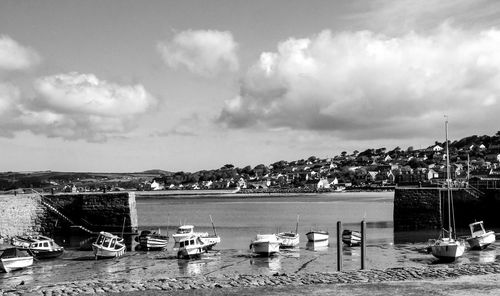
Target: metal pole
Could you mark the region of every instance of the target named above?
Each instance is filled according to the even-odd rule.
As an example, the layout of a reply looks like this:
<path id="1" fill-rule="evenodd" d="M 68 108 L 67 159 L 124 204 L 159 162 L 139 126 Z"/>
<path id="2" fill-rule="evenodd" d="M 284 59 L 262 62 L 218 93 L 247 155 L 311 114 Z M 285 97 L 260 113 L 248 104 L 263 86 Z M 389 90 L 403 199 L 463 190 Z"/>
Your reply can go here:
<path id="1" fill-rule="evenodd" d="M 343 267 L 343 262 L 342 239 L 342 223 L 343 222 L 339 221 L 337 223 L 337 269 L 338 271 L 342 271 Z"/>
<path id="2" fill-rule="evenodd" d="M 365 268 L 366 247 L 366 223 L 364 219 L 361 223 L 361 269 L 364 270 Z"/>

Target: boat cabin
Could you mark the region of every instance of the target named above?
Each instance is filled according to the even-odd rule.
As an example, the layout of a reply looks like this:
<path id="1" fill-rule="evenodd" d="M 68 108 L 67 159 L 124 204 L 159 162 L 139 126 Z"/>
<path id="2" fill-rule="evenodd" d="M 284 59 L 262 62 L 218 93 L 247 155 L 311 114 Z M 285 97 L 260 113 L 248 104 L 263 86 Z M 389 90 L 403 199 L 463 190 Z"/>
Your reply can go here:
<path id="1" fill-rule="evenodd" d="M 203 243 L 196 237 L 191 237 L 191 238 L 183 240 L 182 239 L 179 243 L 179 247 L 182 248 L 190 246 L 198 246 Z"/>
<path id="2" fill-rule="evenodd" d="M 118 249 L 122 245 L 116 246 L 116 244 L 121 241 L 121 238 L 120 238 L 109 233 L 103 232 L 101 232 L 98 237 L 95 243 L 97 245 L 99 245 L 105 248 L 113 248 L 117 247 Z"/>
<path id="3" fill-rule="evenodd" d="M 182 225 L 177 229 L 176 234 L 188 234 L 193 233 L 194 226 L 192 225 Z"/>
<path id="4" fill-rule="evenodd" d="M 486 233 L 486 232 L 483 225 L 483 221 L 478 221 L 480 222 L 476 222 L 469 224 L 470 229 L 472 237 L 480 236 Z"/>
<path id="5" fill-rule="evenodd" d="M 54 248 L 54 244 L 52 240 L 48 240 L 50 241 L 41 241 L 35 242 L 30 245 L 30 248 L 50 248 L 48 247 Z"/>

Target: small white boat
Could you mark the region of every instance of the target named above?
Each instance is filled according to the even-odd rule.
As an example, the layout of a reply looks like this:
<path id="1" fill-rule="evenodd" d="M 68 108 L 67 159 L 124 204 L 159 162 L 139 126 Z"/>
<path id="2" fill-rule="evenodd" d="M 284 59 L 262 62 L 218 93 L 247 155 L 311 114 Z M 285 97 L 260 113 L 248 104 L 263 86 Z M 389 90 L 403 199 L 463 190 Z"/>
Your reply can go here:
<path id="1" fill-rule="evenodd" d="M 123 241 L 123 238 L 117 236 L 106 232 L 101 231 L 97 239 L 92 245 L 93 252 L 96 259 L 99 258 L 109 258 L 122 256 L 125 252 L 126 247 Z"/>
<path id="2" fill-rule="evenodd" d="M 476 250 L 481 250 L 486 248 L 492 244 L 496 241 L 496 236 L 494 231 L 486 231 L 483 224 L 483 221 L 480 221 L 469 224 L 470 229 L 471 233 L 471 237 L 466 238 L 466 240 L 469 244 L 471 249 Z"/>
<path id="3" fill-rule="evenodd" d="M 282 242 L 282 240 L 278 238 L 275 234 L 257 234 L 256 238 L 251 242 L 250 247 L 253 251 L 255 253 L 259 255 L 266 256 L 270 256 L 274 254 L 279 252 L 279 248 Z"/>
<path id="4" fill-rule="evenodd" d="M 194 232 L 194 226 L 192 225 L 182 225 L 177 229 L 176 233 L 172 234 L 172 236 L 174 239 L 176 246 L 177 246 L 182 239 L 188 237 L 194 236 L 198 236 L 206 246 L 207 249 L 210 249 L 221 241 L 220 236 L 219 237 L 216 233 L 213 235 L 209 235 L 209 233 L 205 232 Z"/>
<path id="5" fill-rule="evenodd" d="M 329 238 L 329 234 L 327 231 L 317 230 L 312 230 L 305 234 L 307 235 L 308 241 L 310 242 L 327 241 Z"/>
<path id="6" fill-rule="evenodd" d="M 342 241 L 347 245 L 350 247 L 353 246 L 357 246 L 361 245 L 361 234 L 359 231 L 353 230 L 347 230 L 347 229 L 342 232 Z"/>
<path id="7" fill-rule="evenodd" d="M 282 248 L 294 248 L 298 246 L 300 241 L 300 236 L 298 233 L 290 232 L 281 232 L 275 235 L 282 241 L 282 242 L 280 246 Z"/>
<path id="8" fill-rule="evenodd" d="M 29 255 L 26 251 L 15 248 L 8 248 L 3 251 L 2 255 L 0 255 L 0 269 L 6 272 L 10 272 L 11 271 L 20 269 L 25 268 L 33 264 L 33 256 Z"/>
<path id="9" fill-rule="evenodd" d="M 139 234 L 138 240 L 141 248 L 145 250 L 156 249 L 166 249 L 169 239 L 168 235 L 162 235 L 159 228 L 157 232 L 152 230 L 145 230 L 141 231 L 140 236 Z"/>
<path id="10" fill-rule="evenodd" d="M 177 258 L 182 259 L 189 259 L 198 257 L 202 254 L 207 252 L 207 247 L 200 238 L 200 237 L 196 235 L 192 235 L 188 237 L 183 237 L 179 242 L 179 248 L 177 254 Z"/>

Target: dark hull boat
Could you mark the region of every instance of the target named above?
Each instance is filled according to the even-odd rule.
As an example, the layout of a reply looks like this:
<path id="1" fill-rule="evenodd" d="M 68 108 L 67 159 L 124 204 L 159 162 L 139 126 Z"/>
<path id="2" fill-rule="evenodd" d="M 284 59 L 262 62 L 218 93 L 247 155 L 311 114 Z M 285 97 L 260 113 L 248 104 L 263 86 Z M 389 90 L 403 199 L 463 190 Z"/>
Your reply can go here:
<path id="1" fill-rule="evenodd" d="M 342 242 L 351 247 L 352 246 L 357 246 L 361 245 L 361 234 L 359 231 L 351 230 L 347 230 L 347 229 L 342 232 Z"/>
<path id="2" fill-rule="evenodd" d="M 56 244 L 52 238 L 41 236 L 25 237 L 21 236 L 17 236 L 11 239 L 11 244 L 17 247 L 22 250 L 26 251 L 30 254 L 37 259 L 45 259 L 56 258 L 60 256 L 64 253 L 64 248 Z"/>
<path id="3" fill-rule="evenodd" d="M 140 234 L 138 238 L 138 239 L 141 249 L 146 250 L 163 250 L 167 248 L 167 246 L 169 239 L 168 235 L 164 235 L 160 234 L 160 231 L 157 232 L 149 230 L 143 230 Z"/>

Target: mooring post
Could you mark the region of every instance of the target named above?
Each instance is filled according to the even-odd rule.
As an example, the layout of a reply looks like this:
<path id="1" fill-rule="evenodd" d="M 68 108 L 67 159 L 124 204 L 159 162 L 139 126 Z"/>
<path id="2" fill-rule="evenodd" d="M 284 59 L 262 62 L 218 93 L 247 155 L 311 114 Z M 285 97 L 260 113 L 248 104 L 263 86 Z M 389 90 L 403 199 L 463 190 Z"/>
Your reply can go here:
<path id="1" fill-rule="evenodd" d="M 339 221 L 337 223 L 337 269 L 338 271 L 342 271 L 343 265 L 343 260 L 342 241 L 342 223 L 343 222 Z"/>
<path id="2" fill-rule="evenodd" d="M 361 268 L 362 270 L 365 269 L 365 265 L 366 249 L 366 223 L 364 219 L 361 223 Z"/>

